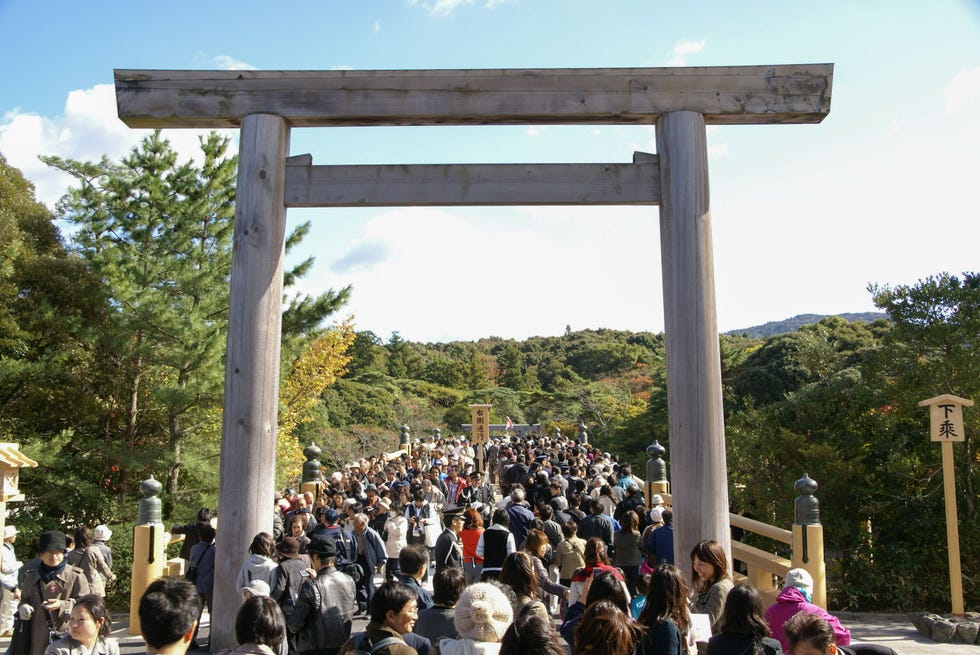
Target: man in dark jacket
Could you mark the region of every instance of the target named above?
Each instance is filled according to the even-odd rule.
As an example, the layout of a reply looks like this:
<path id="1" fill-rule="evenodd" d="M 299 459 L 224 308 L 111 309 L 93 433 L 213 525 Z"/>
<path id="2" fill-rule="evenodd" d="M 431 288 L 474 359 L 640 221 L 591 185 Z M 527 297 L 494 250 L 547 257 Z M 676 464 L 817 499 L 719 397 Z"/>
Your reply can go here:
<path id="1" fill-rule="evenodd" d="M 597 537 L 601 539 L 606 543 L 609 555 L 612 556 L 614 549 L 613 543 L 615 530 L 611 520 L 602 513 L 602 505 L 596 501 L 591 501 L 590 508 L 590 513 L 581 521 L 578 531 L 578 536 L 586 541 L 593 537 Z"/>
<path id="2" fill-rule="evenodd" d="M 284 614 L 288 616 L 293 609 L 301 587 L 305 579 L 304 574 L 307 569 L 307 562 L 299 555 L 299 541 L 294 537 L 289 536 L 284 538 L 277 545 L 277 552 L 280 557 L 280 562 L 272 577 L 270 597 L 278 603 Z M 287 631 L 286 638 L 288 655 L 295 655 L 299 653 L 296 643 L 296 634 Z"/>
<path id="3" fill-rule="evenodd" d="M 462 491 L 461 496 L 462 502 L 460 503 L 464 508 L 471 507 L 476 508 L 481 515 L 485 524 L 489 523 L 495 500 L 494 493 L 490 485 L 485 483 L 483 475 L 478 471 L 473 470 L 469 474 L 468 486 Z"/>
<path id="4" fill-rule="evenodd" d="M 215 549 L 214 542 L 216 535 L 216 530 L 209 524 L 202 524 L 198 532 L 199 540 L 191 550 L 188 562 L 188 567 L 195 567 L 196 571 L 193 582 L 198 592 L 202 604 L 201 611 L 206 605 L 209 615 L 213 614 L 213 594 L 215 563 Z M 197 641 L 199 624 L 195 629 L 191 647 L 195 649 L 201 647 Z M 200 622 L 200 614 L 197 621 Z"/>
<path id="5" fill-rule="evenodd" d="M 509 518 L 508 528 L 513 535 L 518 548 L 521 548 L 527 537 L 531 524 L 535 519 L 534 515 L 525 499 L 525 491 L 521 486 L 515 486 L 510 493 L 510 502 L 506 508 Z"/>
<path id="6" fill-rule="evenodd" d="M 287 629 L 296 636 L 296 648 L 301 653 L 314 652 L 318 655 L 335 655 L 350 636 L 353 618 L 356 608 L 354 580 L 335 569 L 338 551 L 335 543 L 331 540 L 318 539 L 311 542 L 308 548 L 316 576 L 303 582 L 291 613 L 287 617 Z"/>
<path id="7" fill-rule="evenodd" d="M 398 577 L 398 581 L 409 587 L 415 592 L 417 599 L 417 606 L 419 610 L 426 609 L 434 605 L 431 592 L 422 587 L 422 581 L 425 581 L 429 557 L 428 549 L 422 544 L 408 545 L 400 551 L 398 560 L 401 573 Z"/>
<path id="8" fill-rule="evenodd" d="M 614 519 L 621 522 L 626 512 L 636 510 L 636 508 L 643 504 L 643 499 L 640 494 L 638 487 L 634 484 L 630 484 L 626 489 L 626 497 L 618 503 L 613 515 Z"/>
<path id="9" fill-rule="evenodd" d="M 321 523 L 311 534 L 311 541 L 323 540 L 332 541 L 338 551 L 336 566 L 345 566 L 356 562 L 357 556 L 356 543 L 352 535 L 347 534 L 339 525 L 339 514 L 336 510 L 321 508 L 319 515 Z"/>
<path id="10" fill-rule="evenodd" d="M 443 519 L 447 526 L 437 539 L 434 548 L 434 554 L 436 573 L 446 568 L 457 568 L 462 569 L 463 562 L 462 555 L 462 543 L 460 537 L 464 522 L 462 511 L 458 510 L 452 511 L 446 510 L 443 514 Z"/>
<path id="11" fill-rule="evenodd" d="M 185 537 L 181 545 L 179 556 L 186 561 L 189 559 L 191 549 L 199 540 L 199 531 L 202 525 L 210 523 L 212 516 L 210 508 L 204 507 L 199 510 L 196 521 L 182 525 L 176 525 L 172 527 L 170 532 L 173 534 L 181 534 Z"/>

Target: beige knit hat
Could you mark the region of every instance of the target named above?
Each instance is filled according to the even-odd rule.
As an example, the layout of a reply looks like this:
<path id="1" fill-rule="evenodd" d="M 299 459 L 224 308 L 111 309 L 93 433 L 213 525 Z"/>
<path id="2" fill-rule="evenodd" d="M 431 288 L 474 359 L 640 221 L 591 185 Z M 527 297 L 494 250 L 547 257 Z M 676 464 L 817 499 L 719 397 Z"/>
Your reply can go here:
<path id="1" fill-rule="evenodd" d="M 460 638 L 466 638 L 484 642 L 499 642 L 513 620 L 513 611 L 507 596 L 493 584 L 485 583 L 478 583 L 465 588 L 456 605 L 454 622 Z"/>

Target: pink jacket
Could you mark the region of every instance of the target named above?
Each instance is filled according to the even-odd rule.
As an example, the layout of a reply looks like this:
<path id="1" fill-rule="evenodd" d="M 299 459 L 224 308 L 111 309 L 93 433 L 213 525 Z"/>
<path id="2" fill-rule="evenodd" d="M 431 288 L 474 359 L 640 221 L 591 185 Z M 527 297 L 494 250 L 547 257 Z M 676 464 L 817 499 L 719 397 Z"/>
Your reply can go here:
<path id="1" fill-rule="evenodd" d="M 807 601 L 801 590 L 794 587 L 787 587 L 782 590 L 777 598 L 777 602 L 767 609 L 765 616 L 772 632 L 772 637 L 780 641 L 784 653 L 790 653 L 790 648 L 783 629 L 784 623 L 802 610 L 816 615 L 826 620 L 834 630 L 836 645 L 847 646 L 850 642 L 850 632 L 840 624 L 839 620 L 821 608 Z"/>

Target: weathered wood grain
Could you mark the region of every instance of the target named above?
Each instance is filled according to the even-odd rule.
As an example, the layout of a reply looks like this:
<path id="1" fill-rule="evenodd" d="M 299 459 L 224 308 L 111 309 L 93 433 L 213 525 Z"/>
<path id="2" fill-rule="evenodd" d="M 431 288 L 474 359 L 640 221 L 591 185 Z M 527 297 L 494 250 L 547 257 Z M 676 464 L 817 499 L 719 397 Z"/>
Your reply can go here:
<path id="1" fill-rule="evenodd" d="M 223 412 L 218 506 L 220 510 L 221 537 L 216 541 L 214 607 L 210 641 L 212 649 L 233 648 L 236 644 L 234 627 L 241 594 L 235 583 L 244 548 L 258 532 L 272 532 L 272 500 L 275 488 L 276 439 L 286 211 L 283 204 L 284 177 L 283 164 L 289 148 L 289 127 L 281 117 L 270 115 L 251 115 L 242 122 L 230 287 L 230 301 Z"/>
<path id="2" fill-rule="evenodd" d="M 660 161 L 662 197 L 660 213 L 671 474 L 671 493 L 676 520 L 674 533 L 676 561 L 687 562 L 691 549 L 702 539 L 715 539 L 729 554 L 730 542 L 726 452 L 723 413 L 720 356 L 715 299 L 705 121 L 695 112 L 676 112 L 663 115 L 657 127 L 657 150 Z"/>
<path id="3" fill-rule="evenodd" d="M 690 111 L 701 113 L 708 124 L 819 123 L 830 110 L 833 64 L 664 68 L 339 71 L 237 71 L 115 70 L 115 81 L 119 118 L 133 128 L 237 128 L 245 115 L 267 113 L 283 116 L 294 127 L 378 125 L 574 124 L 652 124 L 665 112 Z"/>
<path id="4" fill-rule="evenodd" d="M 487 206 L 522 205 L 612 205 L 633 204 L 654 205 L 660 202 L 659 165 L 654 157 L 637 164 L 482 164 L 412 165 L 345 165 L 315 166 L 287 161 L 285 200 L 286 207 Z"/>

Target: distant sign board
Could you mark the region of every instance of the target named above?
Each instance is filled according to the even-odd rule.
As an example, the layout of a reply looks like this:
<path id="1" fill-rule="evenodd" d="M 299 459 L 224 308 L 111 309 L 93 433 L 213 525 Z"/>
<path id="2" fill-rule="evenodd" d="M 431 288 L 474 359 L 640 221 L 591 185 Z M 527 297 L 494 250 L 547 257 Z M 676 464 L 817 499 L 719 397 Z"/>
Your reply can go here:
<path id="1" fill-rule="evenodd" d="M 493 406 L 486 404 L 475 404 L 470 406 L 472 414 L 472 423 L 471 442 L 474 444 L 487 444 L 490 440 L 490 432 L 489 409 Z"/>

